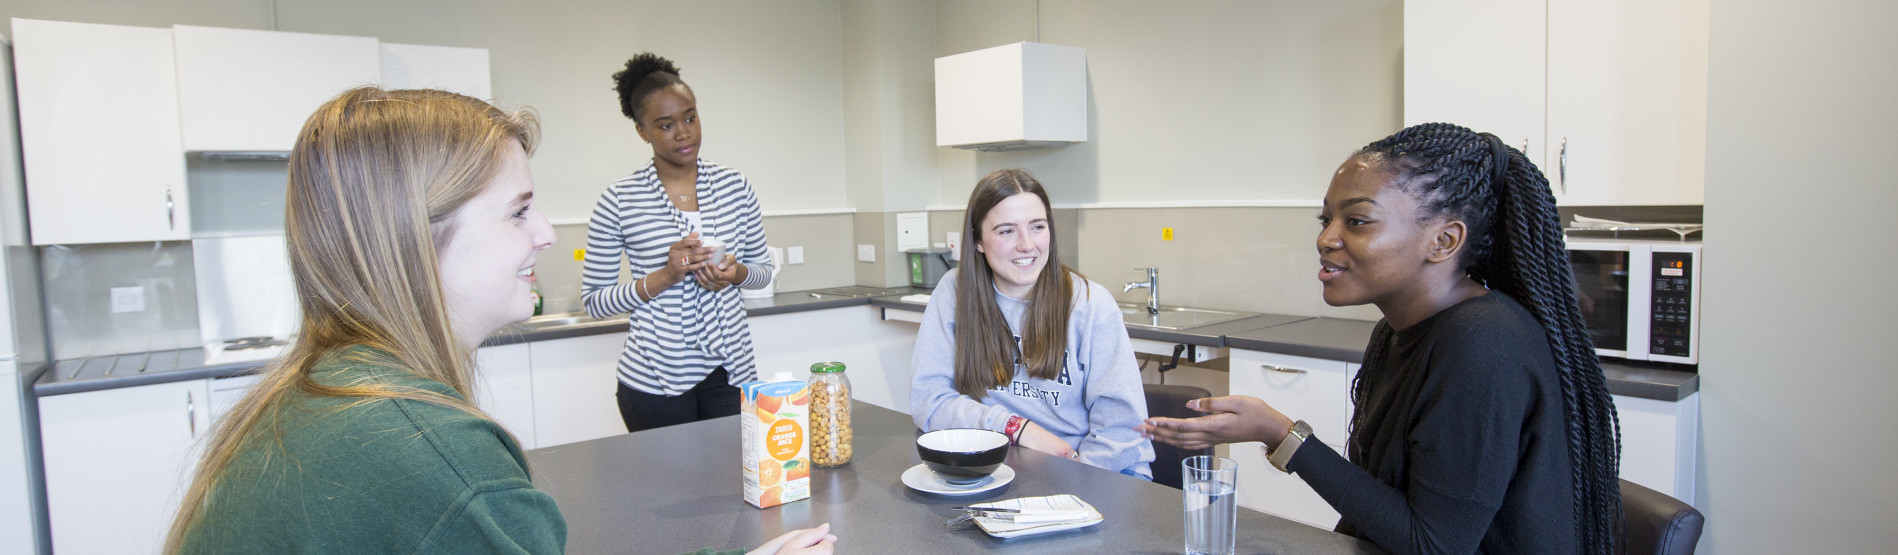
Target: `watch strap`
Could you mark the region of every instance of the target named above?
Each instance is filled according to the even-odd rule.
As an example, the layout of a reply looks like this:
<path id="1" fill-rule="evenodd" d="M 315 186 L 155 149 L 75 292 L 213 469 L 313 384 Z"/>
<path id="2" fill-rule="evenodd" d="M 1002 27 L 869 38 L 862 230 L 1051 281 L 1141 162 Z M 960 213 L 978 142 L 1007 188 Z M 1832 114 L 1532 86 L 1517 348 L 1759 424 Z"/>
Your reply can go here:
<path id="1" fill-rule="evenodd" d="M 1288 433 L 1277 448 L 1268 452 L 1268 461 L 1276 468 L 1287 473 L 1291 473 L 1288 467 L 1290 461 L 1304 441 L 1310 437 L 1312 433 L 1310 426 L 1305 421 L 1295 421 Z"/>

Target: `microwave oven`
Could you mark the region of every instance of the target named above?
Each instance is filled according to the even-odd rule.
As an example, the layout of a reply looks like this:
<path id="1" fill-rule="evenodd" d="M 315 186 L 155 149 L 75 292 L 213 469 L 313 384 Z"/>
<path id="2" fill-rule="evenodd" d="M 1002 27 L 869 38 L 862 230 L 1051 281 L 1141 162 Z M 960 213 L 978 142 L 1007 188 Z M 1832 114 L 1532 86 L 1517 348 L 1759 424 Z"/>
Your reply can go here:
<path id="1" fill-rule="evenodd" d="M 1694 242 L 1569 238 L 1566 242 L 1578 300 L 1587 330 L 1599 356 L 1634 360 L 1697 364 L 1701 281 L 1701 243 Z"/>

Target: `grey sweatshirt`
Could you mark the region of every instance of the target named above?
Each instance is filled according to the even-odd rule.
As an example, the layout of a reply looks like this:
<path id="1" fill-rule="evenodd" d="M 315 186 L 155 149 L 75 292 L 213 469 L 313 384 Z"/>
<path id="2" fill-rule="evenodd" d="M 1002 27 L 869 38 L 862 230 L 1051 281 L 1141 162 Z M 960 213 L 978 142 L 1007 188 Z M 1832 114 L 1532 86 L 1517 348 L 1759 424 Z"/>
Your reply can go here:
<path id="1" fill-rule="evenodd" d="M 1054 380 L 1033 379 L 1019 363 L 1012 382 L 989 392 L 980 402 L 954 389 L 956 273 L 953 269 L 939 282 L 924 313 L 912 362 L 911 414 L 917 426 L 927 432 L 947 428 L 980 428 L 1003 432 L 1010 415 L 1022 416 L 1067 441 L 1079 454 L 1079 460 L 1093 466 L 1151 479 L 1149 464 L 1155 457 L 1151 443 L 1137 434 L 1134 428 L 1147 417 L 1143 386 L 1119 306 L 1103 286 L 1075 276 L 1075 301 L 1069 319 L 1063 372 Z M 999 307 L 1019 346 L 1022 320 L 1029 303 L 996 293 Z"/>

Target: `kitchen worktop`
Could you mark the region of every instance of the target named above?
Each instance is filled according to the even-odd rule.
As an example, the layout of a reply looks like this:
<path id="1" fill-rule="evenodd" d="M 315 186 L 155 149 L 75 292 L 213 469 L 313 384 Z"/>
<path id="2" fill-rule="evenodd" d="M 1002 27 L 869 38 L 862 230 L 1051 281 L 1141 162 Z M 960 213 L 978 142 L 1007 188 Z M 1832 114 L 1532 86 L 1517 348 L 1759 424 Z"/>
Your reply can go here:
<path id="1" fill-rule="evenodd" d="M 1262 314 L 1238 320 L 1183 330 L 1160 330 L 1130 325 L 1129 337 L 1162 342 L 1240 349 L 1359 363 L 1376 322 L 1279 314 Z M 34 394 L 44 396 L 198 379 L 232 377 L 256 372 L 264 361 L 205 365 L 202 348 L 194 348 L 61 360 L 47 366 L 34 381 Z M 885 288 L 843 287 L 782 293 L 769 298 L 743 299 L 749 317 L 868 305 L 887 310 L 922 312 L 927 304 L 901 299 L 907 295 L 927 293 L 926 289 L 910 287 Z M 1631 362 L 1604 362 L 1602 366 L 1612 394 L 1676 402 L 1698 391 L 1697 374 Z M 577 313 L 537 317 L 508 327 L 490 337 L 482 346 L 492 346 L 626 332 L 629 326 L 626 318 L 596 319 Z"/>

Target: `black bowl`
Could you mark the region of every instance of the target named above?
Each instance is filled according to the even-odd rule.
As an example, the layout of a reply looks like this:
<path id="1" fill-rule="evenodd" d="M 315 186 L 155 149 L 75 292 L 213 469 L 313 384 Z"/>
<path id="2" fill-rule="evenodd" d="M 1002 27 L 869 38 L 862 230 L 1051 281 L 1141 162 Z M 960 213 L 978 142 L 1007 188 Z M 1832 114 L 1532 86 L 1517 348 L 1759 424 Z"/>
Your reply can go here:
<path id="1" fill-rule="evenodd" d="M 946 482 L 961 484 L 974 482 L 990 475 L 1005 461 L 1009 445 L 1006 436 L 1001 433 L 983 429 L 967 429 L 958 428 L 940 430 L 923 434 L 917 438 L 916 443 L 919 456 L 928 468 Z"/>

